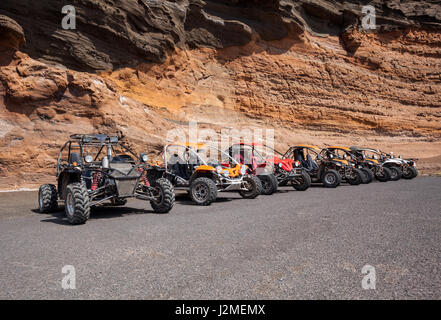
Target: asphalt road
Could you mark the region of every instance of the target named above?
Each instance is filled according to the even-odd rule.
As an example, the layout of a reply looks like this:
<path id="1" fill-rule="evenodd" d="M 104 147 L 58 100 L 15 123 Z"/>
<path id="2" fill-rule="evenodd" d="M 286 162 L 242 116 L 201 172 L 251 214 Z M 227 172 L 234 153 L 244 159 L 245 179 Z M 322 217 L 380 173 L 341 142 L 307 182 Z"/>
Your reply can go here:
<path id="1" fill-rule="evenodd" d="M 67 224 L 61 212 L 54 215 L 36 213 L 37 192 L 0 193 L 0 299 L 97 299 L 217 299 L 406 299 L 441 298 L 441 178 L 421 177 L 413 180 L 354 186 L 344 185 L 336 189 L 312 188 L 305 192 L 298 192 L 286 186 L 273 196 L 262 196 L 254 200 L 243 200 L 235 193 L 222 193 L 218 202 L 209 207 L 196 207 L 181 195 L 173 211 L 165 215 L 153 214 L 148 203 L 134 200 L 122 208 L 98 208 L 86 225 L 72 226 Z M 62 289 L 62 268 L 66 265 L 75 266 L 76 289 Z M 375 268 L 375 289 L 362 289 L 362 267 L 369 264 Z"/>

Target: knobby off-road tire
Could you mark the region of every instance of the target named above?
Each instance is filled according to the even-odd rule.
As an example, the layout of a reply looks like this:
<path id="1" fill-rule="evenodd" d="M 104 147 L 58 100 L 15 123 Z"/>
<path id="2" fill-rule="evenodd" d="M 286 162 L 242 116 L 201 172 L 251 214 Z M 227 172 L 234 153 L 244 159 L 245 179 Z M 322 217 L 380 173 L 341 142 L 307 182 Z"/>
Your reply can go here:
<path id="1" fill-rule="evenodd" d="M 157 198 L 150 201 L 151 206 L 156 213 L 167 213 L 173 208 L 175 201 L 175 197 L 174 188 L 170 181 L 164 178 L 161 178 L 153 182 L 152 186 L 154 190 L 153 194 Z"/>
<path id="2" fill-rule="evenodd" d="M 366 180 L 365 178 L 363 184 L 368 184 L 372 182 L 374 178 L 374 173 L 368 168 L 361 168 L 363 169 L 359 169 L 364 173 Z"/>
<path id="3" fill-rule="evenodd" d="M 335 170 L 330 169 L 323 174 L 322 181 L 324 187 L 329 188 L 336 188 L 341 183 L 342 179 L 342 178 L 339 172 Z"/>
<path id="4" fill-rule="evenodd" d="M 402 176 L 402 170 L 396 167 L 389 167 L 388 169 L 390 170 L 391 174 L 390 180 L 392 181 L 396 181 L 400 180 Z"/>
<path id="5" fill-rule="evenodd" d="M 403 173 L 402 178 L 407 180 L 415 178 L 418 174 L 418 170 L 414 167 L 410 167 L 404 172 Z"/>
<path id="6" fill-rule="evenodd" d="M 311 185 L 311 179 L 310 175 L 306 172 L 302 172 L 301 176 L 296 178 L 296 182 L 298 183 L 293 182 L 292 185 L 295 190 L 300 191 L 304 191 L 308 189 Z"/>
<path id="7" fill-rule="evenodd" d="M 259 178 L 253 175 L 247 175 L 243 177 L 244 183 L 249 187 L 248 190 L 240 190 L 239 193 L 243 198 L 248 199 L 253 199 L 255 198 L 262 193 L 262 186 L 261 182 Z"/>
<path id="8" fill-rule="evenodd" d="M 264 195 L 270 195 L 277 191 L 278 186 L 278 182 L 276 177 L 272 174 L 267 174 L 269 175 L 259 175 L 258 177 L 260 180 L 262 185 L 262 189 L 261 193 Z"/>
<path id="9" fill-rule="evenodd" d="M 190 196 L 192 200 L 195 204 L 203 206 L 209 206 L 212 202 L 216 200 L 217 196 L 217 187 L 215 183 L 212 179 L 204 177 L 199 177 L 192 182 L 190 186 Z"/>
<path id="10" fill-rule="evenodd" d="M 376 177 L 377 180 L 381 182 L 385 182 L 389 181 L 391 176 L 391 172 L 388 168 L 384 167 L 383 168 L 383 172 L 381 173 L 377 173 L 375 177 Z"/>
<path id="11" fill-rule="evenodd" d="M 349 184 L 354 185 L 359 185 L 362 183 L 364 174 L 361 170 L 357 169 L 353 169 L 354 173 L 353 172 L 353 177 L 349 178 L 346 179 Z"/>
<path id="12" fill-rule="evenodd" d="M 48 213 L 57 211 L 58 207 L 58 198 L 57 191 L 55 185 L 51 184 L 43 184 L 45 185 L 40 186 L 38 195 L 39 211 L 39 212 L 44 213 Z"/>
<path id="13" fill-rule="evenodd" d="M 418 171 L 416 167 L 410 167 L 410 170 L 413 172 L 412 179 L 418 176 Z"/>
<path id="14" fill-rule="evenodd" d="M 65 213 L 68 220 L 71 224 L 83 224 L 89 219 L 90 215 L 90 200 L 88 192 L 86 187 L 81 183 L 70 183 L 66 188 L 65 209 Z"/>

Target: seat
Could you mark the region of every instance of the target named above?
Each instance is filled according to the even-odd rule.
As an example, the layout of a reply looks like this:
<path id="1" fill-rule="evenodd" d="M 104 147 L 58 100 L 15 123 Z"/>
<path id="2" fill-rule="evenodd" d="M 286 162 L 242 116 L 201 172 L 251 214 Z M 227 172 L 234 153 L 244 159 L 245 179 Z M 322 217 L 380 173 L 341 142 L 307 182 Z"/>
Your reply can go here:
<path id="1" fill-rule="evenodd" d="M 75 164 L 79 165 L 81 164 L 81 158 L 80 153 L 74 152 L 70 154 L 69 160 L 69 164 L 77 163 Z"/>
<path id="2" fill-rule="evenodd" d="M 318 169 L 319 166 L 318 165 L 312 158 L 311 155 L 308 154 L 307 157 L 307 161 L 306 161 L 308 165 L 308 169 L 313 170 Z"/>

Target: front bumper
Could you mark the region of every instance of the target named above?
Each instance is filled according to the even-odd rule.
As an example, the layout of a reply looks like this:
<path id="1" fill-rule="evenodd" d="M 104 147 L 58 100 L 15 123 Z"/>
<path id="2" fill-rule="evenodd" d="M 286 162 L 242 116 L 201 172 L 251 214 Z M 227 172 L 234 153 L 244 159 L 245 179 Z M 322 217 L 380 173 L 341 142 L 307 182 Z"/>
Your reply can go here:
<path id="1" fill-rule="evenodd" d="M 221 178 L 217 185 L 218 189 L 218 191 L 237 191 L 242 190 L 242 184 L 243 180 L 242 178 L 238 179 Z"/>

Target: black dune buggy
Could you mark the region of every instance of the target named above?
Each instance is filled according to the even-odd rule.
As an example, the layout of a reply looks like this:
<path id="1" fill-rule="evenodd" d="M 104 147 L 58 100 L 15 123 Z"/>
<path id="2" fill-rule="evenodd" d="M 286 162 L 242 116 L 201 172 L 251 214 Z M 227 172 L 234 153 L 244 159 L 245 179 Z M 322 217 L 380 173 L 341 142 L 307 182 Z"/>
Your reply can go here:
<path id="1" fill-rule="evenodd" d="M 125 145 L 121 141 L 120 137 L 101 134 L 77 134 L 71 136 L 69 141 L 64 144 L 59 153 L 57 164 L 57 187 L 51 183 L 40 186 L 38 197 L 39 208 L 40 212 L 52 212 L 58 210 L 58 199 L 63 200 L 68 221 L 72 224 L 82 224 L 88 220 L 91 208 L 110 200 L 112 205 L 125 205 L 128 198 L 136 198 L 148 201 L 156 213 L 167 213 L 172 209 L 175 200 L 174 189 L 172 185 L 167 179 L 163 178 L 164 170 L 158 167 L 149 165 L 147 154 L 137 155 Z"/>
<path id="2" fill-rule="evenodd" d="M 290 147 L 284 155 L 284 158 L 291 159 L 299 164 L 310 176 L 313 183 L 321 182 L 325 188 L 334 188 L 340 185 L 342 178 L 339 169 L 346 165 L 337 159 L 328 159 L 321 156 L 320 150 L 317 146 L 302 144 Z"/>
<path id="3" fill-rule="evenodd" d="M 337 150 L 340 150 L 339 147 L 330 147 L 324 148 L 321 152 L 322 157 L 329 160 L 335 163 L 340 163 L 341 165 L 333 169 L 337 170 L 341 175 L 343 180 L 352 185 L 360 185 L 365 178 L 366 180 L 365 175 L 360 169 L 356 168 L 356 166 L 352 159 L 345 156 L 337 152 Z"/>
<path id="4" fill-rule="evenodd" d="M 334 146 L 332 147 L 326 148 L 340 159 L 347 160 L 351 164 L 355 164 L 355 168 L 363 173 L 362 180 L 362 184 L 367 184 L 372 182 L 375 176 L 374 171 L 370 168 L 373 166 L 366 166 L 365 160 L 361 159 L 354 154 L 350 148 L 345 147 Z"/>
<path id="5" fill-rule="evenodd" d="M 397 180 L 393 177 L 399 177 L 399 173 L 397 169 L 393 167 L 389 167 L 383 163 L 381 154 L 378 151 L 378 150 L 366 148 L 361 148 L 354 146 L 350 147 L 351 153 L 357 158 L 358 162 L 362 167 L 370 169 L 374 175 L 376 179 L 381 182 L 386 182 L 390 180 Z"/>

